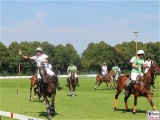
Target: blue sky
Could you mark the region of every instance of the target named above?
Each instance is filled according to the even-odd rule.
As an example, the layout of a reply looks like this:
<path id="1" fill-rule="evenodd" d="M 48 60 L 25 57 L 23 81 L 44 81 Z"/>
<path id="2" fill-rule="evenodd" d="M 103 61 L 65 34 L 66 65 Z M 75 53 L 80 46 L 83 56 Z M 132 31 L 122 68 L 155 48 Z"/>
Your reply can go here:
<path id="1" fill-rule="evenodd" d="M 148 1 L 144 0 L 138 1 L 139 0 L 123 1 L 118 0 L 110 1 L 112 0 L 100 1 L 50 1 L 37 1 L 31 0 L 27 1 L 23 0 L 19 0 L 13 1 L 1 0 L 1 36 L 0 41 L 4 44 L 8 46 L 11 42 L 16 41 L 20 42 L 23 41 L 47 41 L 54 45 L 70 43 L 77 49 L 78 53 L 82 53 L 85 48 L 86 50 L 88 43 L 92 42 L 97 43 L 103 40 L 110 45 L 114 46 L 125 41 L 127 42 L 135 40 L 134 31 L 140 32 L 138 35 L 137 40 L 143 42 L 155 42 L 159 41 L 159 4 L 159 0 L 154 0 Z"/>

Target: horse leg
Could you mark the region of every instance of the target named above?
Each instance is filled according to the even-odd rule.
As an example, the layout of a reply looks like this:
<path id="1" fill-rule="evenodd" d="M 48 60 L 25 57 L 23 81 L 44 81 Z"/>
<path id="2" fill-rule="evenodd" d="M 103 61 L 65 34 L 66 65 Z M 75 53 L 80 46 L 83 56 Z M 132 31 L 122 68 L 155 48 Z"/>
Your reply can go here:
<path id="1" fill-rule="evenodd" d="M 100 90 L 100 86 L 102 82 L 100 81 L 98 85 L 98 89 Z"/>
<path id="2" fill-rule="evenodd" d="M 154 111 L 156 110 L 156 108 L 153 102 L 150 94 L 147 94 L 146 97 L 151 105 Z"/>
<path id="3" fill-rule="evenodd" d="M 129 111 L 128 106 L 128 105 L 127 101 L 130 96 L 130 95 L 126 96 L 125 95 L 124 99 L 126 111 Z"/>
<path id="4" fill-rule="evenodd" d="M 108 89 L 108 82 L 106 81 L 107 91 Z"/>
<path id="5" fill-rule="evenodd" d="M 51 103 L 50 110 L 52 117 L 55 113 L 55 107 L 54 103 L 55 99 L 55 93 L 54 93 L 51 98 Z"/>
<path id="6" fill-rule="evenodd" d="M 75 91 L 73 87 L 72 90 L 72 96 L 75 96 Z"/>
<path id="7" fill-rule="evenodd" d="M 44 96 L 45 104 L 46 104 L 46 108 L 48 115 L 49 119 L 50 118 L 53 116 L 51 114 L 49 100 L 48 102 L 47 96 Z"/>
<path id="8" fill-rule="evenodd" d="M 38 94 L 37 89 L 38 89 L 37 85 L 34 89 L 34 98 L 33 96 L 34 100 L 36 98 L 36 94 Z"/>
<path id="9" fill-rule="evenodd" d="M 134 96 L 134 103 L 133 110 L 133 114 L 137 113 L 136 112 L 137 101 L 138 97 L 138 93 L 135 93 Z"/>
<path id="10" fill-rule="evenodd" d="M 114 91 L 117 87 L 116 84 L 116 80 L 113 81 L 114 87 Z"/>
<path id="11" fill-rule="evenodd" d="M 110 84 L 110 89 L 112 89 L 112 85 L 113 87 L 112 82 L 112 81 L 108 84 Z"/>
<path id="12" fill-rule="evenodd" d="M 30 96 L 29 100 L 31 101 L 32 91 L 32 85 L 30 88 Z"/>
<path id="13" fill-rule="evenodd" d="M 96 89 L 98 81 L 97 79 L 95 83 L 95 88 L 93 89 Z"/>
<path id="14" fill-rule="evenodd" d="M 123 89 L 123 87 L 117 87 L 117 92 L 115 96 L 114 105 L 114 111 L 116 111 L 117 105 L 117 100 L 119 95 Z"/>
<path id="15" fill-rule="evenodd" d="M 72 88 L 73 90 L 72 85 L 72 81 L 70 79 L 70 96 L 72 96 Z"/>
<path id="16" fill-rule="evenodd" d="M 152 86 L 152 90 L 151 95 L 155 94 L 154 93 L 154 88 L 155 88 L 153 83 L 150 85 Z"/>

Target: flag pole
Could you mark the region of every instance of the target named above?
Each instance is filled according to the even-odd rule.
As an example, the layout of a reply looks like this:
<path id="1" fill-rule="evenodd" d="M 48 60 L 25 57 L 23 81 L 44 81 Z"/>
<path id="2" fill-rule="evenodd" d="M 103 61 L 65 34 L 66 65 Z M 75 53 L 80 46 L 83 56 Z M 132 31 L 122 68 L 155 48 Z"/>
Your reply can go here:
<path id="1" fill-rule="evenodd" d="M 19 61 L 18 68 L 18 78 L 17 89 L 16 94 L 19 94 L 19 86 L 20 74 L 20 63 Z"/>

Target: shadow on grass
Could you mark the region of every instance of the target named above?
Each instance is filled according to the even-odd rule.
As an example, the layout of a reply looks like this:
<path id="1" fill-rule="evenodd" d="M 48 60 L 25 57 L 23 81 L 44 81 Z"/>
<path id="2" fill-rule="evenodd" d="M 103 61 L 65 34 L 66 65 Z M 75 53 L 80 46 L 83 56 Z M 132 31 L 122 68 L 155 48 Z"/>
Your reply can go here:
<path id="1" fill-rule="evenodd" d="M 49 120 L 50 120 L 48 117 L 48 113 L 46 112 L 38 112 L 39 114 L 39 116 L 44 117 L 45 117 Z M 59 115 L 61 114 L 59 114 L 55 112 L 52 118 L 58 115 Z M 61 116 L 62 116 L 63 115 L 61 115 Z"/>
<path id="2" fill-rule="evenodd" d="M 126 112 L 132 113 L 134 112 L 132 112 L 133 110 L 134 109 L 129 109 L 127 112 L 126 109 L 116 109 L 116 111 L 121 111 L 123 113 L 128 113 Z M 137 109 L 136 112 L 137 113 L 143 113 L 144 114 L 145 113 L 146 115 L 146 111 L 144 110 Z"/>
<path id="3" fill-rule="evenodd" d="M 108 88 L 104 89 L 105 88 L 99 90 L 113 90 L 113 91 L 115 90 L 110 88 L 106 89 Z M 98 90 L 100 89 L 96 89 L 94 90 Z"/>
<path id="4" fill-rule="evenodd" d="M 74 97 L 79 95 L 76 94 L 73 96 L 69 94 L 66 96 Z"/>
<path id="5" fill-rule="evenodd" d="M 40 103 L 44 102 L 44 100 L 36 99 L 34 100 L 28 101 L 31 102 L 40 102 Z"/>

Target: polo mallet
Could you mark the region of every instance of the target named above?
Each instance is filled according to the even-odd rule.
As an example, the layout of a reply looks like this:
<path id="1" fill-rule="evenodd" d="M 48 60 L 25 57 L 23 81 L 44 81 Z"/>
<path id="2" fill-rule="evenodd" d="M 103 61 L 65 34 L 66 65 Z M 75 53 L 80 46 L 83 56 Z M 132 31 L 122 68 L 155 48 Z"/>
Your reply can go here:
<path id="1" fill-rule="evenodd" d="M 140 32 L 132 32 L 135 34 L 135 38 L 136 48 L 136 53 L 135 51 L 136 55 L 136 64 L 138 64 L 137 57 L 137 49 L 138 51 L 137 44 L 137 34 Z"/>
<path id="2" fill-rule="evenodd" d="M 19 60 L 18 67 L 18 78 L 17 87 L 16 94 L 19 94 L 19 81 L 20 77 L 19 79 L 20 75 L 20 62 Z M 18 52 L 19 55 L 22 55 L 22 51 L 20 49 Z"/>

